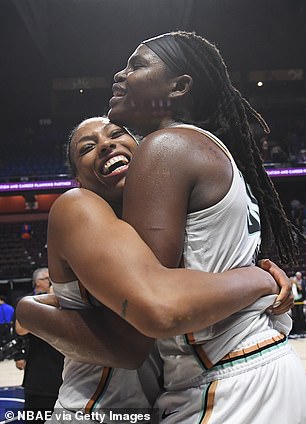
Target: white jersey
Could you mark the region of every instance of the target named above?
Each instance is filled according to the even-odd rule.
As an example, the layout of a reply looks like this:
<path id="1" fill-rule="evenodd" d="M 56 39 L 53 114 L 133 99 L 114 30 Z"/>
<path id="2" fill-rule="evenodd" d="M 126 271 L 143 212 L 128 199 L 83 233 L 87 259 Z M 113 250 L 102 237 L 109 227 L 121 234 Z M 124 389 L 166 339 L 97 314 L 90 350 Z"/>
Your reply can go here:
<path id="1" fill-rule="evenodd" d="M 255 265 L 260 241 L 260 221 L 258 204 L 244 180 L 227 148 L 211 133 L 190 125 L 179 125 L 179 127 L 189 128 L 200 132 L 204 134 L 224 151 L 231 161 L 233 172 L 231 187 L 223 199 L 209 208 L 188 214 L 185 233 L 184 250 L 184 263 L 186 268 L 196 269 L 211 272 L 220 272 L 239 267 Z M 195 333 L 182 335 L 158 341 L 158 345 L 164 362 L 164 381 L 166 389 L 172 390 L 193 385 L 202 374 L 209 369 L 249 337 L 256 336 L 258 340 L 262 340 L 279 337 L 281 333 L 288 334 L 291 327 L 291 320 L 288 315 L 271 318 L 263 312 L 273 303 L 275 295 L 263 297 L 247 308 L 216 324 Z"/>
<path id="2" fill-rule="evenodd" d="M 100 412 L 105 409 L 107 414 L 110 410 L 114 412 L 118 409 L 122 413 L 124 410 L 140 408 L 149 411 L 160 390 L 158 383 L 158 379 L 161 372 L 157 357 L 152 353 L 139 370 L 131 370 L 105 367 L 97 365 L 82 363 L 66 357 L 64 362 L 63 379 L 63 383 L 59 391 L 57 407 L 70 411 L 81 411 L 87 414 L 92 414 L 96 411 Z M 95 307 L 99 307 L 101 304 L 87 292 L 77 280 L 66 283 L 53 283 L 54 293 L 58 297 L 61 307 L 68 309 L 81 309 Z M 108 422 L 106 418 L 104 422 Z"/>

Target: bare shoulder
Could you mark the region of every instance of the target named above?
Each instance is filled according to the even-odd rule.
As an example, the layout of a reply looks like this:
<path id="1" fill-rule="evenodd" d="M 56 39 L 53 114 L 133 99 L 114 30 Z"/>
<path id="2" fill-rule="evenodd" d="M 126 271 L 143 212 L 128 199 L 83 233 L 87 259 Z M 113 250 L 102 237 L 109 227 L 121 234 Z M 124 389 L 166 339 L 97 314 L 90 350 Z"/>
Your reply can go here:
<path id="1" fill-rule="evenodd" d="M 75 188 L 70 190 L 69 190 L 61 195 L 56 200 L 53 204 L 51 210 L 55 210 L 65 208 L 73 208 L 77 206 L 80 207 L 84 206 L 86 210 L 86 203 L 96 204 L 103 208 L 109 209 L 110 207 L 107 202 L 95 193 L 89 190 L 82 188 Z"/>
<path id="2" fill-rule="evenodd" d="M 165 195 L 162 199 L 164 203 L 169 201 L 170 192 L 173 198 L 185 202 L 188 197 L 188 211 L 191 212 L 212 206 L 222 199 L 229 190 L 232 180 L 233 169 L 230 159 L 214 140 L 206 134 L 191 127 L 172 127 L 153 132 L 145 138 L 136 152 L 135 168 L 131 166 L 129 172 L 134 172 L 134 175 L 148 176 L 146 184 L 153 179 L 150 177 L 154 174 L 154 187 L 159 182 Z M 139 188 L 143 182 L 139 181 Z M 168 193 L 164 188 L 168 186 Z M 177 195 L 173 196 L 174 189 Z"/>
<path id="3" fill-rule="evenodd" d="M 48 246 L 49 270 L 54 281 L 67 281 L 67 279 L 72 278 L 75 273 L 74 269 L 76 265 L 72 260 L 79 261 L 81 257 L 93 257 L 92 252 L 92 245 L 103 247 L 100 242 L 102 235 L 116 226 L 118 219 L 109 205 L 101 198 L 96 194 L 80 187 L 79 189 L 72 189 L 60 196 L 53 204 L 49 214 L 48 223 Z"/>
<path id="4" fill-rule="evenodd" d="M 172 127 L 156 131 L 146 136 L 137 150 L 135 157 L 135 168 L 131 166 L 132 171 L 150 173 L 154 171 L 161 173 L 164 175 L 166 171 L 171 169 L 171 174 L 178 184 L 181 184 L 181 179 L 185 178 L 186 183 L 195 184 L 199 179 L 206 181 L 211 178 L 218 179 L 218 174 L 221 168 L 225 174 L 226 179 L 230 181 L 232 176 L 232 166 L 229 158 L 213 140 L 204 133 L 191 128 Z"/>
<path id="5" fill-rule="evenodd" d="M 73 224 L 75 220 L 86 219 L 93 217 L 97 214 L 111 217 L 115 215 L 108 203 L 95 193 L 83 188 L 75 188 L 66 192 L 56 199 L 50 210 L 49 219 L 49 225 L 60 225 L 64 227 L 68 224 Z"/>
<path id="6" fill-rule="evenodd" d="M 229 162 L 228 158 L 218 145 L 207 135 L 203 132 L 199 131 L 192 127 L 169 127 L 153 132 L 144 138 L 141 144 L 141 148 L 146 154 L 155 155 L 153 154 L 160 155 L 167 158 L 169 160 L 180 157 L 185 158 L 187 157 L 196 161 L 200 160 L 202 163 L 206 160 L 210 162 L 213 159 L 217 159 L 225 162 Z M 167 154 L 171 152 L 171 156 Z"/>

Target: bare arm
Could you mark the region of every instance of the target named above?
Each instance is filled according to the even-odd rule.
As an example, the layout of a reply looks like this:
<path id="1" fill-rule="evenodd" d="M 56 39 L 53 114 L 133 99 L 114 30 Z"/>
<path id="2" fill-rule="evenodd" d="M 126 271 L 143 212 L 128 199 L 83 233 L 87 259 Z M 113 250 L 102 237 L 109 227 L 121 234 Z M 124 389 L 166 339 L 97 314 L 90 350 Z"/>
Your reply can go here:
<path id="1" fill-rule="evenodd" d="M 29 333 L 29 331 L 25 328 L 22 327 L 17 319 L 16 320 L 15 325 L 15 329 L 16 333 L 20 336 L 23 336 Z"/>
<path id="2" fill-rule="evenodd" d="M 176 140 L 172 138 L 169 144 L 169 138 L 161 135 L 155 137 L 156 132 L 144 139 L 138 148 L 129 169 L 124 192 L 123 213 L 123 219 L 132 225 L 142 238 L 146 242 L 163 265 L 176 269 L 180 264 L 183 250 L 186 220 L 189 204 L 190 194 L 194 185 L 194 171 L 187 161 L 190 155 L 190 141 L 189 146 L 184 145 L 181 139 Z M 180 152 L 178 158 L 174 157 L 174 152 Z"/>
<path id="3" fill-rule="evenodd" d="M 198 140 L 191 140 L 187 137 L 170 137 L 172 130 L 167 131 L 166 135 L 160 132 L 148 136 L 138 149 L 130 166 L 124 194 L 124 201 L 123 218 L 132 225 L 151 248 L 160 261 L 168 267 L 175 267 L 179 266 L 182 253 L 187 212 L 207 207 L 221 199 L 218 190 L 220 179 L 228 179 L 225 157 L 209 149 L 205 149 L 205 144 L 202 139 L 199 146 Z M 288 277 L 277 265 L 268 261 L 260 266 L 272 275 L 282 290 L 277 298 L 278 306 L 272 310 L 278 314 L 288 311 L 292 304 L 291 286 Z M 241 280 L 241 293 L 233 293 L 227 300 L 232 302 L 236 294 L 240 296 L 246 287 L 245 281 Z M 193 198 L 190 193 L 195 193 L 199 174 L 204 184 L 200 185 L 200 191 Z M 217 174 L 213 167 L 217 160 L 219 165 Z M 193 199 L 200 199 L 201 205 L 197 204 Z M 211 198 L 211 193 L 217 193 L 215 199 Z M 201 149 L 206 150 L 201 156 Z M 232 284 L 229 277 L 228 283 Z M 262 275 L 258 274 L 260 280 Z"/>
<path id="4" fill-rule="evenodd" d="M 50 259 L 50 270 L 55 281 L 61 279 L 52 268 L 53 259 L 57 257 L 59 246 L 63 246 L 59 259 L 74 270 L 78 277 L 101 301 L 106 303 L 142 332 L 152 337 L 165 336 L 196 329 L 196 324 L 202 327 L 217 321 L 246 306 L 259 296 L 271 293 L 271 281 L 266 273 L 259 270 L 235 270 L 219 275 L 186 270 L 168 270 L 160 266 L 156 259 L 130 226 L 118 220 L 105 202 L 95 195 L 85 190 L 76 190 L 58 200 L 50 215 L 48 248 Z M 80 361 L 131 368 L 136 367 L 142 362 L 148 351 L 152 341 L 137 333 L 131 333 L 132 329 L 125 323 L 108 310 L 64 311 L 38 304 L 31 299 L 24 299 L 18 307 L 17 314 L 23 325 L 66 355 Z M 216 297 L 222 306 L 222 312 L 213 305 Z M 249 283 L 239 297 L 246 278 Z M 228 304 L 229 297 L 235 297 L 235 303 Z M 74 220 L 77 224 L 78 231 L 73 231 Z M 283 272 L 279 278 L 286 281 L 286 277 Z M 100 281 L 93 287 L 91 281 Z M 188 292 L 186 295 L 186 281 L 188 281 Z M 81 223 L 86 222 L 84 232 Z M 204 292 L 202 282 L 206 283 Z M 91 270 L 89 274 L 83 270 Z M 218 283 L 218 291 L 214 283 Z M 230 287 L 229 281 L 234 282 Z M 70 238 L 71 244 L 66 241 Z"/>
<path id="5" fill-rule="evenodd" d="M 22 322 L 32 333 L 41 338 L 70 358 L 79 361 L 112 367 L 117 367 L 133 369 L 139 367 L 151 349 L 153 340 L 140 335 L 136 329 L 107 308 L 96 308 L 82 311 L 66 310 L 61 310 L 55 307 L 37 302 L 31 295 L 18 301 L 16 312 Z"/>
<path id="6" fill-rule="evenodd" d="M 121 316 L 146 336 L 156 338 L 198 330 L 220 320 L 245 307 L 261 295 L 270 294 L 274 287 L 274 281 L 266 272 L 259 269 L 247 270 L 233 270 L 226 273 L 217 274 L 181 269 L 167 269 L 160 264 L 147 246 L 139 237 L 133 228 L 126 223 L 117 219 L 110 207 L 99 197 L 93 193 L 83 189 L 77 189 L 64 194 L 55 202 L 49 216 L 48 245 L 50 274 L 53 280 L 59 282 L 61 277 L 52 266 L 55 257 L 72 270 L 74 274 L 90 292 L 105 305 Z M 216 298 L 222 307 L 216 308 L 214 303 Z M 245 278 L 250 282 L 244 287 Z M 188 281 L 188 291 L 186 294 L 186 281 Z M 234 299 L 229 305 L 228 298 Z"/>

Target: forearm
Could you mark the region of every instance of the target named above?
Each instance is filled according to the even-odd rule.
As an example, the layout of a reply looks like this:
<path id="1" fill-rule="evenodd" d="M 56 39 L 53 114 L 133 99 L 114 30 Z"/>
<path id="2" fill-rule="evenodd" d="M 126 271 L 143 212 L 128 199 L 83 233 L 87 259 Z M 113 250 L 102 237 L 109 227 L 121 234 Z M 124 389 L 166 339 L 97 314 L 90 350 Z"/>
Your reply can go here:
<path id="1" fill-rule="evenodd" d="M 25 297 L 18 304 L 16 312 L 18 319 L 22 326 L 27 328 L 30 332 L 44 340 L 68 357 L 78 361 L 100 365 L 133 369 L 139 367 L 149 352 L 154 340 L 141 334 L 126 322 L 107 308 L 97 308 L 79 311 L 71 310 L 63 310 L 36 302 L 32 297 Z"/>
<path id="2" fill-rule="evenodd" d="M 152 297 L 156 299 L 156 306 L 152 305 L 150 312 L 143 316 L 141 321 L 139 316 L 134 324 L 138 329 L 148 336 L 158 338 L 163 338 L 183 333 L 194 332 L 213 324 L 248 306 L 262 296 L 277 292 L 277 288 L 269 274 L 256 267 L 250 267 L 233 270 L 223 273 L 203 273 L 199 271 L 183 270 L 168 270 L 169 275 L 168 284 L 164 281 L 162 296 L 160 296 L 161 289 L 159 282 L 156 286 L 156 296 Z M 202 287 L 199 285 L 202 279 Z"/>

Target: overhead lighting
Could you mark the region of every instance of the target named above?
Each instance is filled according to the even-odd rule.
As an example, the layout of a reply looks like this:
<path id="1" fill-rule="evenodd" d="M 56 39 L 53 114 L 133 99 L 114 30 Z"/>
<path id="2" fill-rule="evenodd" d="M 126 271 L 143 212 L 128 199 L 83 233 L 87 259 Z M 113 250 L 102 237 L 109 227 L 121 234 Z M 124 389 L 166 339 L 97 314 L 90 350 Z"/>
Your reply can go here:
<path id="1" fill-rule="evenodd" d="M 263 86 L 263 82 L 262 81 L 258 81 L 257 84 L 258 87 L 262 87 Z"/>

